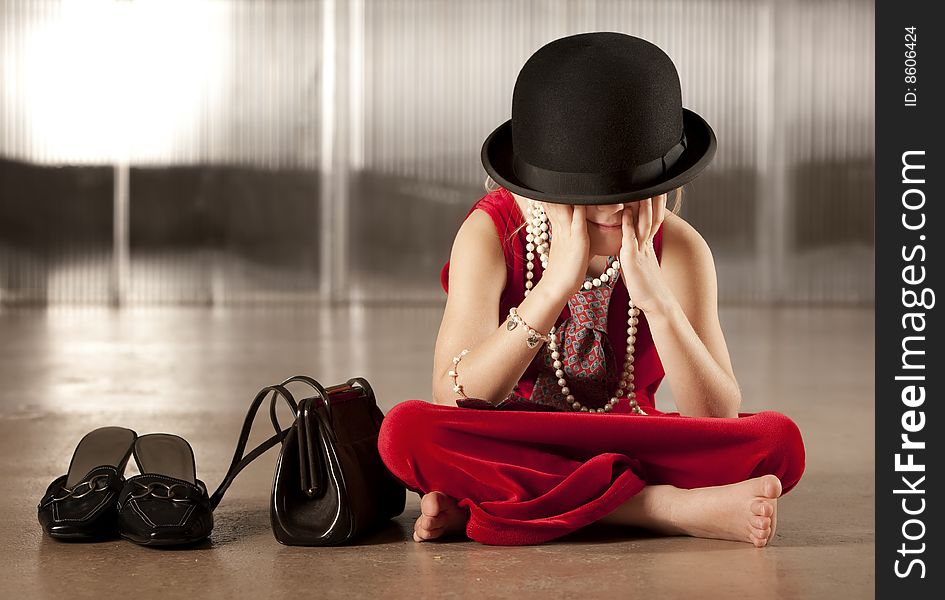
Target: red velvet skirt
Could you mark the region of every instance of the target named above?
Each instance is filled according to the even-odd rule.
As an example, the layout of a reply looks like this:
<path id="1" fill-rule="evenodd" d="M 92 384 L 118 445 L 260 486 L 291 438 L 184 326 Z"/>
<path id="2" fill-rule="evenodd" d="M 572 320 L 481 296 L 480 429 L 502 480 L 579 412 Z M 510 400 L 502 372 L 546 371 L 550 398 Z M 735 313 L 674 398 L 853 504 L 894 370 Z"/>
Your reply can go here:
<path id="1" fill-rule="evenodd" d="M 465 534 L 473 540 L 492 545 L 534 545 L 562 536 L 603 518 L 648 484 L 668 484 L 687 489 L 728 484 L 767 474 L 779 476 L 785 493 L 795 486 L 803 473 L 805 461 L 804 445 L 798 428 L 788 417 L 773 411 L 742 415 L 736 419 L 686 417 L 673 413 L 634 414 L 620 410 L 604 414 L 470 409 L 409 399 L 390 410 L 383 421 L 378 442 L 381 457 L 390 472 L 418 495 L 438 490 L 452 497 L 471 512 Z"/>

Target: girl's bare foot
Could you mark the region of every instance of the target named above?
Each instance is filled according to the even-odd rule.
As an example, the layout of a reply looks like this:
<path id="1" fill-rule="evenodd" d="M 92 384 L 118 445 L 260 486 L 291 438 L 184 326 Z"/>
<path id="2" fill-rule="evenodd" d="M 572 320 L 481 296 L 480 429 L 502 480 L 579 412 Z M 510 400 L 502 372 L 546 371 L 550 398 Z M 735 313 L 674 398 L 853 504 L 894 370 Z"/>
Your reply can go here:
<path id="1" fill-rule="evenodd" d="M 419 542 L 431 540 L 448 534 L 464 532 L 469 518 L 469 509 L 459 507 L 457 501 L 444 493 L 437 491 L 433 491 L 424 495 L 420 502 L 421 514 L 415 524 L 414 541 Z"/>
<path id="2" fill-rule="evenodd" d="M 600 521 L 604 523 L 642 527 L 670 535 L 689 535 L 699 537 L 749 542 L 758 547 L 764 546 L 774 537 L 776 525 L 777 499 L 783 490 L 780 481 L 775 475 L 767 475 L 729 485 L 691 489 L 682 489 L 667 485 L 648 485 Z"/>
<path id="3" fill-rule="evenodd" d="M 773 537 L 776 529 L 777 501 L 782 491 L 781 481 L 774 475 L 766 475 L 738 483 L 721 486 L 682 490 L 678 500 L 673 503 L 672 518 L 673 527 L 680 533 L 699 537 L 749 542 L 758 547 L 764 547 Z"/>

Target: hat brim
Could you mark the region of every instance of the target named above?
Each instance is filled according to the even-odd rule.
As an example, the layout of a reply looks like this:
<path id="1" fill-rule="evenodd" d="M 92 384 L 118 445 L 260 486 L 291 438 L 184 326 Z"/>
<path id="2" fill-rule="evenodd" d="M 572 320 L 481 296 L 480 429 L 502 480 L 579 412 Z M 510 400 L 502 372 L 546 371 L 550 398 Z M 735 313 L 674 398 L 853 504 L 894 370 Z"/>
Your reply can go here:
<path id="1" fill-rule="evenodd" d="M 605 195 L 556 194 L 530 188 L 517 178 L 512 167 L 513 155 L 511 120 L 507 121 L 494 130 L 484 142 L 481 153 L 482 163 L 488 174 L 500 185 L 510 191 L 527 198 L 557 203 L 591 205 L 630 202 L 657 196 L 677 188 L 690 181 L 706 168 L 713 158 L 717 148 L 717 140 L 714 132 L 705 120 L 695 112 L 683 108 L 683 124 L 686 137 L 686 148 L 660 181 L 642 187 Z"/>

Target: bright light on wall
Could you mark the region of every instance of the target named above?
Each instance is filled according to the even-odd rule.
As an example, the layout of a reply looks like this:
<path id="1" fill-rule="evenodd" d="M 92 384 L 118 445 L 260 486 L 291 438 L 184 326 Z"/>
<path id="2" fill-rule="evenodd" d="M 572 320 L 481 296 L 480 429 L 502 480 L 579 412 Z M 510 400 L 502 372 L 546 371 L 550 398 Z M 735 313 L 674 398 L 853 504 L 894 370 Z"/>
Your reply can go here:
<path id="1" fill-rule="evenodd" d="M 195 144 L 202 115 L 218 109 L 227 91 L 229 21 L 224 3 L 177 0 L 64 0 L 56 15 L 37 23 L 26 33 L 21 55 L 4 55 L 3 90 L 8 106 L 16 106 L 24 120 L 23 125 L 46 163 L 159 162 L 170 154 L 187 155 L 187 146 Z"/>

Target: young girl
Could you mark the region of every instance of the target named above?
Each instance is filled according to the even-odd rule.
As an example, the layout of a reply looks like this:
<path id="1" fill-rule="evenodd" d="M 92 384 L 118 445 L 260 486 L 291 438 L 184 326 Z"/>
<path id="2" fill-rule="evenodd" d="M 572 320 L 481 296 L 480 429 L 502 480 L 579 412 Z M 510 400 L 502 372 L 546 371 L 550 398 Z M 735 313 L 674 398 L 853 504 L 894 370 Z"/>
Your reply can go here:
<path id="1" fill-rule="evenodd" d="M 643 527 L 659 533 L 726 539 L 764 546 L 775 536 L 778 498 L 798 482 L 804 467 L 804 447 L 796 424 L 780 413 L 739 414 L 741 395 L 718 319 L 715 265 L 702 236 L 677 214 L 682 189 L 713 157 L 716 141 L 710 126 L 683 107 L 675 67 L 662 50 L 644 40 L 618 33 L 590 33 L 559 39 L 536 51 L 520 72 L 513 95 L 512 118 L 489 136 L 482 150 L 489 192 L 468 211 L 440 277 L 448 298 L 435 348 L 432 404 L 416 399 L 397 404 L 385 417 L 378 443 L 383 461 L 394 475 L 422 497 L 413 540 L 420 542 L 462 532 L 483 544 L 540 544 L 595 522 Z M 655 392 L 666 374 L 679 412 L 663 413 L 655 409 Z M 665 207 L 670 191 L 676 198 L 672 212 Z"/>

